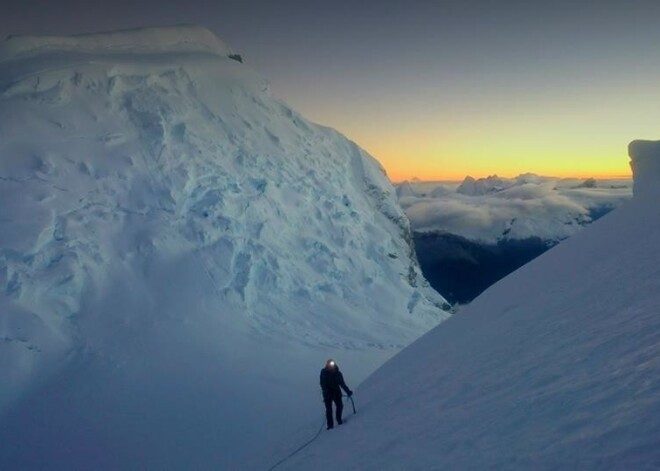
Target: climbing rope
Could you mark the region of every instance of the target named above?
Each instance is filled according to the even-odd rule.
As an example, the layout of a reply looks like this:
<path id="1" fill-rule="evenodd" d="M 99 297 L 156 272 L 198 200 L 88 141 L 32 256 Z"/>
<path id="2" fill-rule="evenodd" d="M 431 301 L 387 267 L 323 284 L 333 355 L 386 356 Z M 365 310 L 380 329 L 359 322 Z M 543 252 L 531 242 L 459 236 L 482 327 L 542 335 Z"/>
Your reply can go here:
<path id="1" fill-rule="evenodd" d="M 320 435 L 326 423 L 325 418 L 324 419 L 315 435 L 308 441 L 269 468 L 267 471 L 271 471 L 273 470 L 294 456 L 315 441 Z M 352 396 L 343 395 L 342 397 L 346 397 L 350 399 L 352 406 L 353 410 L 353 414 L 357 414 Z"/>
<path id="2" fill-rule="evenodd" d="M 307 442 L 295 450 L 275 464 L 268 469 L 268 471 L 272 471 L 273 470 L 301 451 L 317 439 L 321 433 L 325 424 L 325 419 L 324 419 L 319 429 L 312 439 Z"/>

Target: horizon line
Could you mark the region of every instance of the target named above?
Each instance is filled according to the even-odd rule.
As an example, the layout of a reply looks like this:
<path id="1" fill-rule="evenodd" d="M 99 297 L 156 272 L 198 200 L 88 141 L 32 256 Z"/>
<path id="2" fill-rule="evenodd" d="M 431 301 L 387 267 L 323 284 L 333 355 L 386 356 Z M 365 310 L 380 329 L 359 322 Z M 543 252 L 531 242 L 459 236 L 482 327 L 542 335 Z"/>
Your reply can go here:
<path id="1" fill-rule="evenodd" d="M 624 174 L 606 175 L 595 176 L 591 175 L 560 176 L 554 175 L 544 175 L 531 172 L 524 172 L 513 176 L 499 175 L 496 173 L 492 173 L 485 176 L 480 176 L 466 175 L 461 178 L 431 178 L 427 179 L 418 177 L 399 179 L 390 178 L 391 184 L 399 184 L 407 182 L 414 183 L 433 183 L 437 182 L 454 183 L 462 183 L 467 177 L 471 177 L 476 180 L 483 179 L 494 176 L 500 178 L 513 179 L 526 174 L 533 174 L 545 178 L 564 180 L 576 179 L 577 180 L 585 180 L 593 177 L 596 180 L 632 180 L 633 178 L 632 174 L 622 175 Z"/>

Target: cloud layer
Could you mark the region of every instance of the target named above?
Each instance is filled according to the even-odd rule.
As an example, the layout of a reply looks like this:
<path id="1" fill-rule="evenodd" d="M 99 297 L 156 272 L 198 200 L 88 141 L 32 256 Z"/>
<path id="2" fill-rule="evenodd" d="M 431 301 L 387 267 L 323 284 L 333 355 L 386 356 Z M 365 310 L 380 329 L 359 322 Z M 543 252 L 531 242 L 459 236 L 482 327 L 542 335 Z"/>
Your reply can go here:
<path id="1" fill-rule="evenodd" d="M 415 231 L 422 232 L 441 231 L 488 243 L 503 239 L 522 239 L 530 237 L 539 237 L 545 240 L 557 241 L 569 237 L 596 218 L 620 205 L 632 196 L 632 180 L 618 180 L 584 181 L 572 179 L 559 180 L 530 174 L 526 174 L 512 179 L 499 178 L 495 176 L 477 180 L 468 177 L 461 185 L 443 183 L 405 182 L 397 186 L 400 201 Z"/>

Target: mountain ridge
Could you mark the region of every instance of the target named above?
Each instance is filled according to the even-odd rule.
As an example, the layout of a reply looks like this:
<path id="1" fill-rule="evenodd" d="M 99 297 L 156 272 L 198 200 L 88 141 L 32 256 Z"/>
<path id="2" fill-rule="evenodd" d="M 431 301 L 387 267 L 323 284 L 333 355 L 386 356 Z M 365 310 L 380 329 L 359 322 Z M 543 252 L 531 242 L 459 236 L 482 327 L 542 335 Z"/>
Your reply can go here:
<path id="1" fill-rule="evenodd" d="M 70 52 L 100 55 L 125 54 L 187 53 L 198 52 L 212 53 L 222 56 L 233 54 L 232 49 L 209 30 L 203 27 L 194 25 L 176 25 L 167 27 L 136 28 L 100 33 L 88 33 L 66 36 L 14 35 L 7 37 L 0 45 L 0 62 L 47 54 Z"/>
<path id="2" fill-rule="evenodd" d="M 307 375 L 330 355 L 353 366 L 353 385 L 399 349 L 448 316 L 445 300 L 427 285 L 411 250 L 409 225 L 383 169 L 374 158 L 334 130 L 313 124 L 270 94 L 267 83 L 248 67 L 222 54 L 200 51 L 221 42 L 202 29 L 166 28 L 60 39 L 14 39 L 14 56 L 0 62 L 0 287 L 0 360 L 5 366 L 0 372 L 0 437 L 6 445 L 0 451 L 0 466 L 14 468 L 57 466 L 73 469 L 128 469 L 136 464 L 159 469 L 235 467 L 253 457 L 252 447 L 274 439 L 267 422 L 285 429 L 317 406 L 315 384 Z M 295 401 L 295 409 L 272 406 Z"/>

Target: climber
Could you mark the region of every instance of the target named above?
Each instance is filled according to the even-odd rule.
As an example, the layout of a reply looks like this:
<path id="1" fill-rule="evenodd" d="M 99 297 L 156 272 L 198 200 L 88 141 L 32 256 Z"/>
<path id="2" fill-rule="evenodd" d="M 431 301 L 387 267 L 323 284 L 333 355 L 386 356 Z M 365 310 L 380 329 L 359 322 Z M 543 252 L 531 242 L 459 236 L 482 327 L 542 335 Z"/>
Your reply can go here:
<path id="1" fill-rule="evenodd" d="M 343 376 L 336 363 L 333 359 L 328 359 L 325 366 L 321 371 L 320 376 L 320 384 L 322 391 L 326 414 L 327 428 L 329 430 L 333 428 L 333 424 L 332 403 L 335 402 L 336 412 L 336 419 L 339 426 L 343 423 L 342 417 L 343 405 L 341 388 L 345 391 L 348 397 L 352 396 L 352 392 L 345 383 Z"/>

